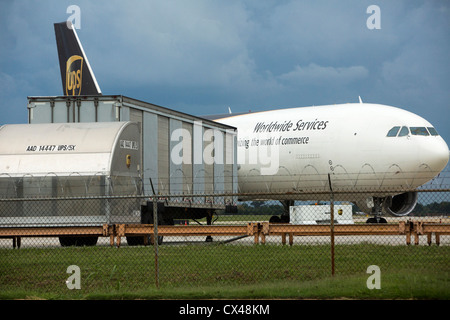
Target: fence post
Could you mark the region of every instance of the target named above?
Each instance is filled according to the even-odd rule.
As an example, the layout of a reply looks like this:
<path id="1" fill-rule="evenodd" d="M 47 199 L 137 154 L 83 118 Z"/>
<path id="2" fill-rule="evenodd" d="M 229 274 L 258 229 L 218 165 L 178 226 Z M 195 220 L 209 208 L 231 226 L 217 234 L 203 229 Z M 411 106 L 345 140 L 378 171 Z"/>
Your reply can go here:
<path id="1" fill-rule="evenodd" d="M 333 277 L 335 273 L 335 252 L 334 229 L 334 196 L 332 188 L 330 174 L 328 174 L 328 178 L 330 191 L 330 217 L 331 247 L 331 273 Z"/>
<path id="2" fill-rule="evenodd" d="M 158 217 L 157 202 L 157 198 L 155 195 L 153 198 L 153 214 L 154 234 L 153 241 L 154 245 L 155 257 L 155 283 L 157 288 L 159 289 L 159 271 L 158 250 Z"/>

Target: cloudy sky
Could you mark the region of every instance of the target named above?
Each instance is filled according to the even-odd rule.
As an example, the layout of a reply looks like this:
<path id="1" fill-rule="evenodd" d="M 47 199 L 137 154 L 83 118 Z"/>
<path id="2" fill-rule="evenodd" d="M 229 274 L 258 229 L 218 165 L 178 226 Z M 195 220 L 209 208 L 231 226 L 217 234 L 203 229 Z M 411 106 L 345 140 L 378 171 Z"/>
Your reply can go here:
<path id="1" fill-rule="evenodd" d="M 80 8 L 80 28 L 77 32 L 103 93 L 124 95 L 196 115 L 223 113 L 230 107 L 233 112 L 266 110 L 279 108 L 357 102 L 360 95 L 365 102 L 393 105 L 416 113 L 430 121 L 450 145 L 450 1 L 360 1 L 229 0 L 75 1 L 3 1 L 0 6 L 0 123 L 27 123 L 26 96 L 62 95 L 62 91 L 53 24 L 67 20 L 73 12 L 67 13 L 68 6 L 75 5 Z M 380 8 L 379 22 L 381 29 L 369 29 L 366 22 L 376 22 L 367 10 L 372 4 Z"/>

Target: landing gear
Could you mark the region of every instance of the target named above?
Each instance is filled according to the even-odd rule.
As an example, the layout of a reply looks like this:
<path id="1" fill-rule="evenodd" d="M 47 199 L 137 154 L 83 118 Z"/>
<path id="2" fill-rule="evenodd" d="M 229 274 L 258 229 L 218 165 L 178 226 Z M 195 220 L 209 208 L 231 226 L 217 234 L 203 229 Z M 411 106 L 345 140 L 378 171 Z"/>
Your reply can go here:
<path id="1" fill-rule="evenodd" d="M 374 215 L 374 217 L 367 219 L 366 223 L 387 223 L 386 218 L 385 220 L 382 216 L 381 218 L 382 212 L 382 210 L 383 198 L 374 198 L 374 205 L 372 209 L 372 215 Z"/>
<path id="2" fill-rule="evenodd" d="M 281 223 L 281 218 L 278 216 L 273 216 L 269 219 L 269 223 Z"/>
<path id="3" fill-rule="evenodd" d="M 283 214 L 282 212 L 281 216 L 273 216 L 269 219 L 269 223 L 289 223 L 290 221 L 290 206 L 293 206 L 294 204 L 294 200 L 280 200 L 283 206 Z"/>
<path id="4" fill-rule="evenodd" d="M 374 217 L 367 219 L 366 223 L 387 223 L 387 220 L 381 217 L 377 216 L 375 217 Z"/>

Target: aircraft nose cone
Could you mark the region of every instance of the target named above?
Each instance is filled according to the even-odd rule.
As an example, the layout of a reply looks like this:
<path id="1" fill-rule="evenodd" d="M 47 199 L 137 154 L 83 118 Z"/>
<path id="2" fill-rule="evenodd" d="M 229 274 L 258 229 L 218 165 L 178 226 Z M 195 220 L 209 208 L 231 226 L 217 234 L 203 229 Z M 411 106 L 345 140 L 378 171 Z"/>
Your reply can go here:
<path id="1" fill-rule="evenodd" d="M 442 138 L 434 143 L 430 144 L 427 149 L 428 156 L 426 155 L 427 160 L 427 164 L 435 171 L 441 171 L 445 168 L 449 161 L 450 154 L 449 149 L 446 143 Z"/>

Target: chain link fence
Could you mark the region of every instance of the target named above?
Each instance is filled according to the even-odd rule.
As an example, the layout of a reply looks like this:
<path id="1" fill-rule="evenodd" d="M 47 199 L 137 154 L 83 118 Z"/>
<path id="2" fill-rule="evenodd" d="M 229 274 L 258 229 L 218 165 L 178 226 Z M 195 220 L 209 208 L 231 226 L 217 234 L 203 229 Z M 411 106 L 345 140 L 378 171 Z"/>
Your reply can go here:
<path id="1" fill-rule="evenodd" d="M 151 288 L 189 286 L 194 287 L 270 283 L 282 281 L 305 281 L 321 279 L 336 275 L 349 276 L 366 274 L 370 268 L 378 268 L 384 273 L 413 275 L 424 272 L 448 276 L 450 261 L 450 189 L 447 184 L 437 183 L 421 188 L 417 193 L 417 197 L 400 199 L 407 203 L 412 199 L 418 201 L 412 212 L 404 216 L 378 216 L 365 213 L 361 208 L 362 204 L 368 205 L 367 193 L 333 192 L 332 188 L 321 195 L 319 200 L 295 200 L 305 194 L 280 193 L 242 194 L 187 194 L 148 196 L 43 197 L 4 197 L 0 199 L 0 291 L 17 290 L 56 293 L 71 289 L 82 289 L 84 293 L 102 290 L 123 290 L 132 292 Z M 352 203 L 343 198 L 354 199 Z"/>

